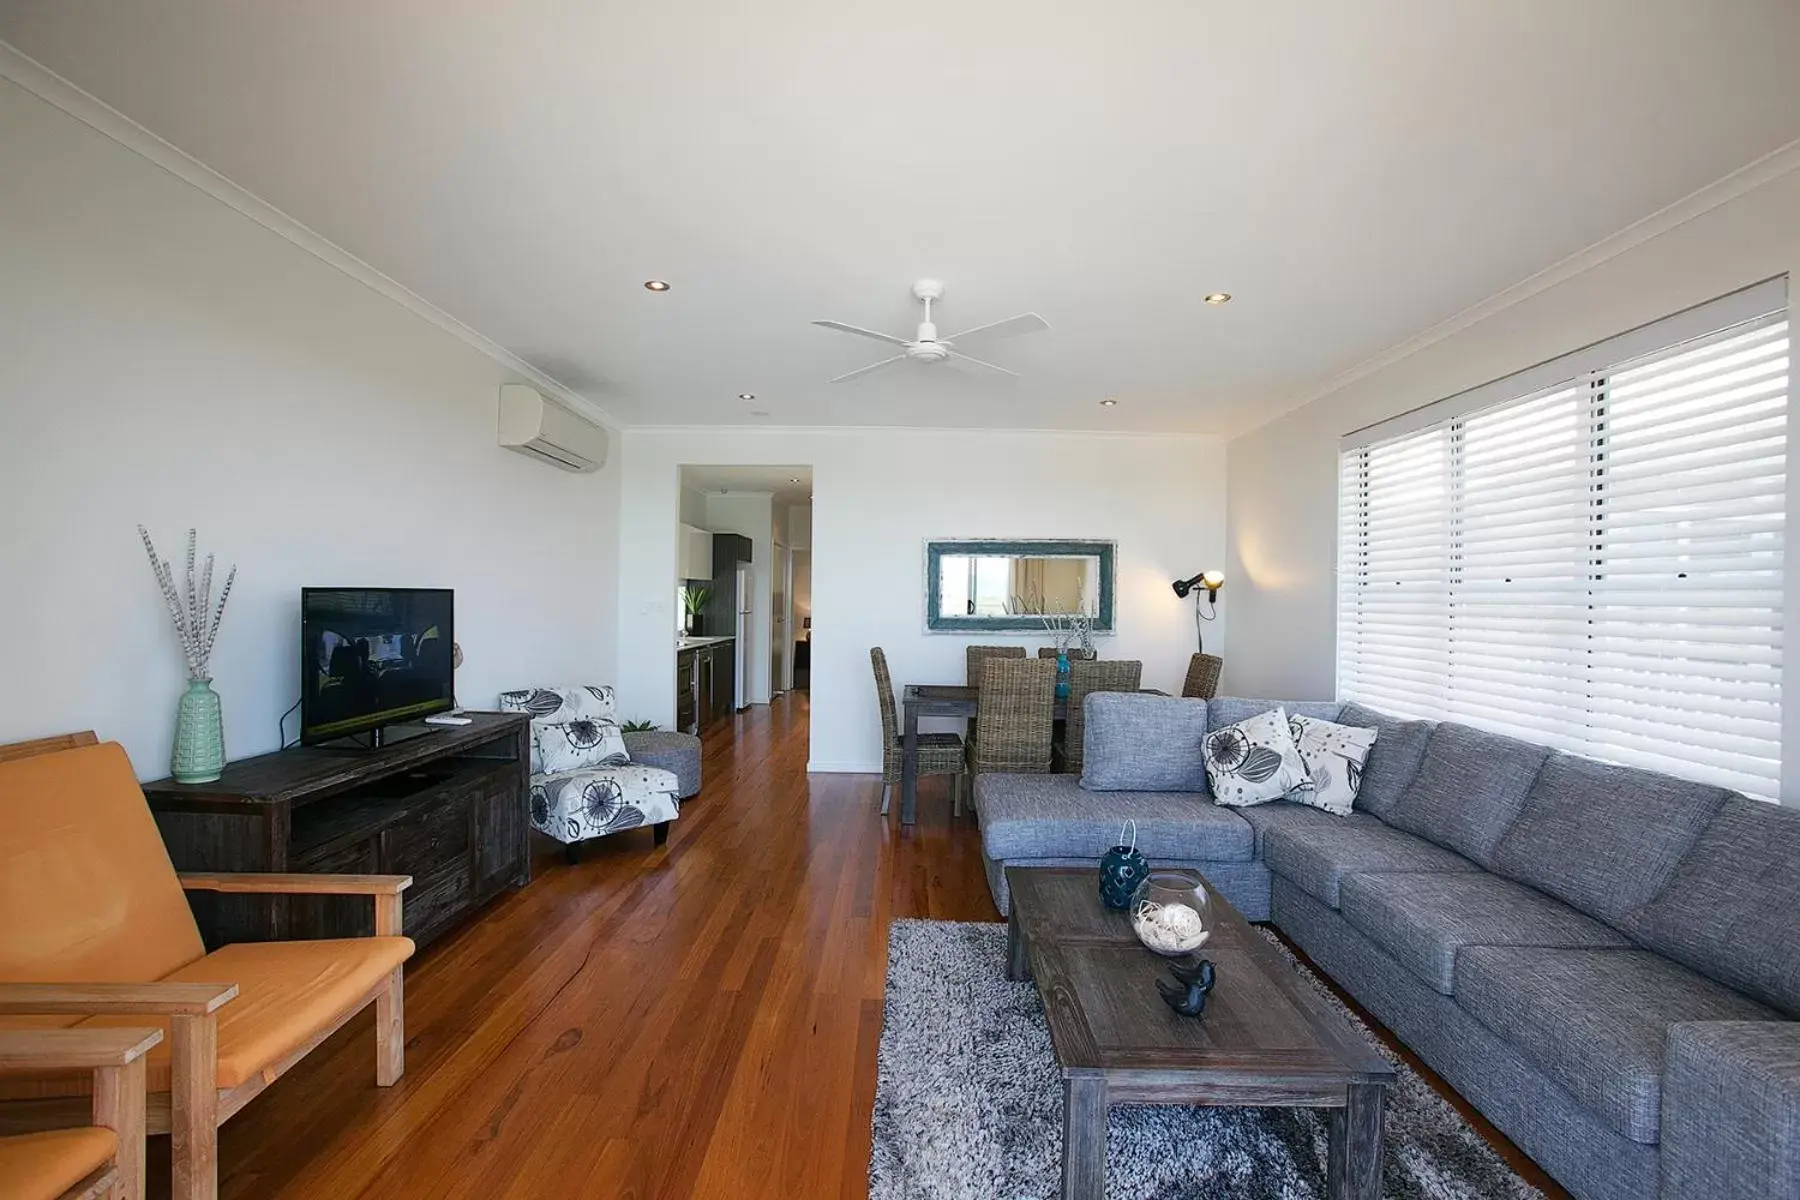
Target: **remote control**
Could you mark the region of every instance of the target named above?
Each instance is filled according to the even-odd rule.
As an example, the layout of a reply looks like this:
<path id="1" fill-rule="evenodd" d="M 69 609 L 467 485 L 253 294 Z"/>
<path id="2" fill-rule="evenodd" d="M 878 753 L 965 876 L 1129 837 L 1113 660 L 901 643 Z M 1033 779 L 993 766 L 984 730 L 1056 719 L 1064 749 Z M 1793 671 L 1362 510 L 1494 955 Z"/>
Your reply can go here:
<path id="1" fill-rule="evenodd" d="M 462 726 L 472 724 L 472 718 L 452 715 L 437 715 L 424 718 L 424 723 L 429 725 Z"/>

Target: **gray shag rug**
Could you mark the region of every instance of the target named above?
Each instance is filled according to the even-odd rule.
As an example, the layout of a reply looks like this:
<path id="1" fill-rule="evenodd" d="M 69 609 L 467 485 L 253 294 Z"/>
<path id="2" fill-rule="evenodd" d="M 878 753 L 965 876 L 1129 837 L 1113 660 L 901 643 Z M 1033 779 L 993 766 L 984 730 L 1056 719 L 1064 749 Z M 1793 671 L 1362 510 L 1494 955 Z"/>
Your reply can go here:
<path id="1" fill-rule="evenodd" d="M 1060 1189 L 1062 1098 L 1060 1077 L 1036 987 L 1004 979 L 1005 926 L 997 924 L 901 920 L 892 922 L 869 1174 L 871 1200 L 1021 1200 L 1054 1197 Z M 1118 1200 L 1324 1200 L 1327 1137 L 1323 1112 L 1307 1109 L 1205 1108 L 1123 1105 L 1112 1108 L 1108 1133 L 1106 1197 Z M 1383 1195 L 1386 1200 L 1541 1200 L 1542 1193 L 1519 1178 L 1445 1100 L 1371 1034 L 1370 1039 L 1397 1068 L 1399 1078 L 1388 1096 Z M 1367 1028 L 1314 978 L 1314 987 L 1361 1030 Z"/>

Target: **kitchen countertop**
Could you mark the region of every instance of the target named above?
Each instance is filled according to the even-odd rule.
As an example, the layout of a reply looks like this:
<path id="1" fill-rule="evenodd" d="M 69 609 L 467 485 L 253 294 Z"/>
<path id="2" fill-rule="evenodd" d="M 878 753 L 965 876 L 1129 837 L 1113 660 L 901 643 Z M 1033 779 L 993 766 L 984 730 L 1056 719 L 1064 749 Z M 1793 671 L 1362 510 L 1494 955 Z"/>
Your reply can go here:
<path id="1" fill-rule="evenodd" d="M 734 636 L 719 636 L 677 637 L 676 646 L 678 652 L 735 641 Z"/>

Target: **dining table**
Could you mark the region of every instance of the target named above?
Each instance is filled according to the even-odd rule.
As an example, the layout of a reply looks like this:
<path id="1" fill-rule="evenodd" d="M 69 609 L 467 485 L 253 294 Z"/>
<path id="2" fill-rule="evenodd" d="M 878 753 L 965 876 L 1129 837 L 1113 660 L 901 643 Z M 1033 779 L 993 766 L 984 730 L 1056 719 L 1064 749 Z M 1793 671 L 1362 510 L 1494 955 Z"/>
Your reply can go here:
<path id="1" fill-rule="evenodd" d="M 918 724 L 921 717 L 945 718 L 971 720 L 976 716 L 979 688 L 971 685 L 907 684 L 902 691 L 902 765 L 900 822 L 903 827 L 913 825 L 916 819 Z M 1054 701 L 1053 721 L 1065 721 L 1068 709 L 1067 697 L 1058 696 Z M 1142 689 L 1149 694 L 1167 695 L 1157 689 Z"/>

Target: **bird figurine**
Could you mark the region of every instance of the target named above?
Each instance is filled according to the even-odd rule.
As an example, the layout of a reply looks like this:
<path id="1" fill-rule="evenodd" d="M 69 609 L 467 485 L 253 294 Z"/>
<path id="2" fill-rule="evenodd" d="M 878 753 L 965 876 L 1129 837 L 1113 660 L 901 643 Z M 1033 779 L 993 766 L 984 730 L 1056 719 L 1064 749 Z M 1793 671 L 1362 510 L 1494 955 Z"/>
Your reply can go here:
<path id="1" fill-rule="evenodd" d="M 1159 978 L 1155 981 L 1158 990 L 1165 1002 L 1176 1012 L 1186 1016 L 1199 1017 L 1203 1013 L 1208 995 L 1216 983 L 1216 969 L 1211 959 L 1201 959 L 1193 965 L 1184 967 L 1171 964 L 1170 971 L 1178 983 L 1174 986 Z"/>

